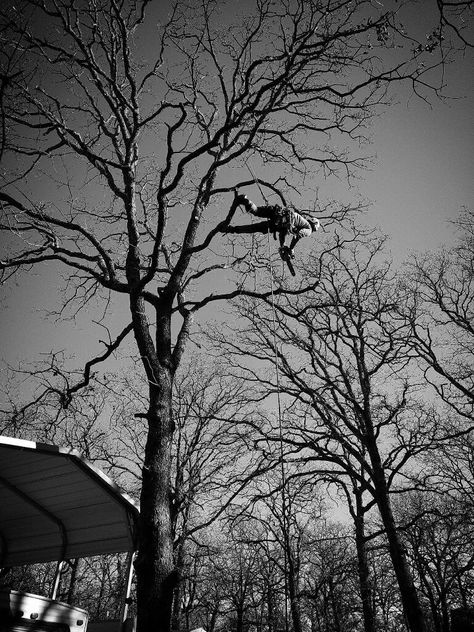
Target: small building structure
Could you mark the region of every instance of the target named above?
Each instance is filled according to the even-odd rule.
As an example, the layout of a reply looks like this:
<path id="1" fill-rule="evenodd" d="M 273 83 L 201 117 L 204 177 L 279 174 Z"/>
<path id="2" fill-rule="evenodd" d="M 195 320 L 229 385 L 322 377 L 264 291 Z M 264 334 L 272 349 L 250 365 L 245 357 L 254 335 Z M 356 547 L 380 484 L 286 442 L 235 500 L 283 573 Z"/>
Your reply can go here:
<path id="1" fill-rule="evenodd" d="M 0 568 L 55 561 L 57 565 L 54 584 L 49 597 L 20 592 L 11 587 L 0 589 L 0 632 L 12 632 L 19 630 L 89 632 L 132 630 L 134 624 L 128 617 L 133 555 L 137 548 L 137 539 L 139 511 L 132 499 L 125 494 L 105 474 L 88 462 L 75 450 L 29 441 L 0 436 Z M 97 624 L 89 624 L 87 611 L 56 601 L 62 565 L 69 559 L 122 552 L 129 552 L 128 574 L 120 621 Z"/>

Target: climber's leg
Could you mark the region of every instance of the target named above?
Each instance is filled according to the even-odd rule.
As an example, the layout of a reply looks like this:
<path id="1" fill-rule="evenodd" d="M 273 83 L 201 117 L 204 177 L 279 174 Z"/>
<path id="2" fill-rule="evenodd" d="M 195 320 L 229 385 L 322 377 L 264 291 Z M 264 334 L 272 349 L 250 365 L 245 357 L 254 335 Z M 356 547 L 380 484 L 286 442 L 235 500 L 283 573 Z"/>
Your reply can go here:
<path id="1" fill-rule="evenodd" d="M 228 233 L 237 234 L 248 234 L 261 233 L 266 234 L 269 229 L 269 222 L 266 221 L 253 224 L 240 226 L 230 226 L 226 228 L 224 232 Z"/>

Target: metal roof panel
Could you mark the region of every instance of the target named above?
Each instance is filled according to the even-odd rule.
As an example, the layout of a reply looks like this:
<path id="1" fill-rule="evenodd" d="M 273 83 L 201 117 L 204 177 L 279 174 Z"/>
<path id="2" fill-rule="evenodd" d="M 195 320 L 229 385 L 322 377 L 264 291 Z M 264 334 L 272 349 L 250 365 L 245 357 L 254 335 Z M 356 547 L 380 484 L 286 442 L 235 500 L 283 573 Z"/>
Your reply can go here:
<path id="1" fill-rule="evenodd" d="M 133 551 L 136 547 L 138 510 L 134 502 L 125 494 L 103 473 L 85 460 L 75 451 L 39 443 L 0 436 L 0 565 L 18 565 L 125 551 Z"/>

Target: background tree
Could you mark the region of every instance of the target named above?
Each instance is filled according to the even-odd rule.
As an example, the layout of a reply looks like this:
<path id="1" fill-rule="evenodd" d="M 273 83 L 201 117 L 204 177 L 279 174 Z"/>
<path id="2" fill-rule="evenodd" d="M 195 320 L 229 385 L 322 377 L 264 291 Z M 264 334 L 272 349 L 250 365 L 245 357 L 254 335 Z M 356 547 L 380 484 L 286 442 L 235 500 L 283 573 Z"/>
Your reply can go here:
<path id="1" fill-rule="evenodd" d="M 458 233 L 458 242 L 454 247 L 434 253 L 416 256 L 411 265 L 411 284 L 408 288 L 411 298 L 404 304 L 408 307 L 405 313 L 411 327 L 411 344 L 425 371 L 425 377 L 435 390 L 439 397 L 472 425 L 474 418 L 474 367 L 472 351 L 474 342 L 474 212 L 465 208 L 454 223 Z"/>
<path id="2" fill-rule="evenodd" d="M 287 460 L 309 476 L 328 470 L 328 474 L 357 482 L 359 488 L 379 510 L 410 631 L 424 630 L 424 619 L 392 509 L 390 494 L 410 485 L 408 462 L 432 446 L 437 434 L 436 422 L 428 413 L 424 414 L 414 398 L 416 385 L 408 380 L 408 330 L 397 318 L 397 306 L 402 297 L 389 263 L 383 260 L 383 239 L 357 231 L 352 234 L 353 244 L 328 250 L 320 260 L 311 262 L 308 267 L 308 283 L 318 280 L 313 291 L 297 297 L 280 297 L 273 303 L 269 301 L 268 311 L 256 310 L 250 301 L 241 303 L 240 315 L 248 324 L 237 343 L 223 333 L 218 342 L 226 346 L 242 368 L 248 365 L 248 357 L 257 359 L 263 366 L 258 372 L 250 365 L 249 377 L 265 397 L 280 391 L 285 394 L 286 408 L 283 435 Z M 278 437 L 263 430 L 264 441 L 276 441 Z M 280 379 L 275 378 L 275 353 L 278 359 Z M 271 317 L 274 306 L 275 322 Z"/>
<path id="3" fill-rule="evenodd" d="M 259 544 L 261 557 L 270 556 L 271 566 L 274 572 L 272 592 L 272 600 L 268 599 L 268 610 L 273 603 L 281 604 L 281 612 L 285 618 L 285 629 L 289 626 L 296 632 L 303 632 L 302 607 L 304 568 L 307 563 L 307 557 L 310 546 L 312 527 L 320 521 L 324 510 L 318 492 L 318 480 L 308 481 L 298 477 L 292 477 L 285 467 L 278 469 L 258 482 L 258 492 L 251 500 L 250 510 L 239 517 L 239 521 L 251 534 L 251 541 Z"/>
<path id="4" fill-rule="evenodd" d="M 400 522 L 407 525 L 404 534 L 408 548 L 408 554 L 419 579 L 419 583 L 424 599 L 429 606 L 433 629 L 437 632 L 449 632 L 451 628 L 451 611 L 457 607 L 466 608 L 471 598 L 474 562 L 472 535 L 472 517 L 449 499 L 445 500 L 437 494 L 417 493 L 404 498 L 399 509 L 401 510 Z"/>
<path id="5" fill-rule="evenodd" d="M 428 491 L 434 493 L 439 492 L 457 506 L 459 511 L 471 516 L 474 503 L 474 464 L 472 458 L 474 451 L 474 441 L 473 432 L 459 432 L 460 426 L 459 420 L 451 420 L 446 429 L 452 438 L 440 445 L 435 453 L 431 455 L 431 460 L 424 460 L 423 464 L 426 469 L 428 483 L 426 486 Z"/>
<path id="6" fill-rule="evenodd" d="M 408 78 L 412 86 L 426 95 L 428 75 L 446 49 L 441 45 L 413 50 L 411 38 L 400 28 L 396 11 L 386 11 L 366 0 L 259 2 L 239 10 L 231 21 L 220 2 L 181 2 L 160 8 L 146 0 L 87 2 L 79 5 L 61 0 L 4 2 L 0 11 L 2 46 L 2 146 L 1 229 L 8 234 L 1 263 L 4 281 L 42 263 L 53 274 L 64 272 L 64 289 L 58 317 L 78 317 L 83 309 L 94 310 L 108 334 L 100 352 L 94 343 L 77 360 L 76 375 L 66 373 L 71 364 L 55 369 L 36 398 L 67 408 L 74 394 L 91 383 L 93 369 L 122 349 L 130 334 L 148 384 L 147 437 L 142 471 L 139 552 L 137 560 L 138 630 L 169 630 L 173 592 L 180 576 L 173 559 L 171 487 L 173 423 L 171 403 L 174 377 L 189 341 L 194 316 L 203 308 L 251 291 L 246 283 L 252 269 L 240 246 L 221 237 L 238 208 L 228 194 L 235 186 L 254 183 L 238 170 L 251 159 L 262 183 L 286 202 L 284 192 L 303 191 L 306 173 L 351 173 L 361 162 L 348 148 L 361 140 L 370 115 L 386 100 L 388 86 Z M 276 167 L 266 184 L 262 162 Z M 285 177 L 285 168 L 291 167 L 291 181 Z"/>

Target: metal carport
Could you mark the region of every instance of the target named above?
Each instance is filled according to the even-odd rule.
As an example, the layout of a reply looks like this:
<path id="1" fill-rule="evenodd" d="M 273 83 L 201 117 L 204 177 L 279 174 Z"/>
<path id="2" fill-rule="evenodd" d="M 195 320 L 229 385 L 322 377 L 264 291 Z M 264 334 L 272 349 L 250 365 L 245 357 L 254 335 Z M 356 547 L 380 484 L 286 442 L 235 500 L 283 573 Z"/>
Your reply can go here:
<path id="1" fill-rule="evenodd" d="M 134 552 L 137 546 L 138 509 L 134 502 L 115 485 L 112 480 L 88 462 L 75 450 L 19 439 L 0 436 L 0 567 L 15 566 L 121 552 Z M 51 598 L 56 597 L 54 589 Z"/>

